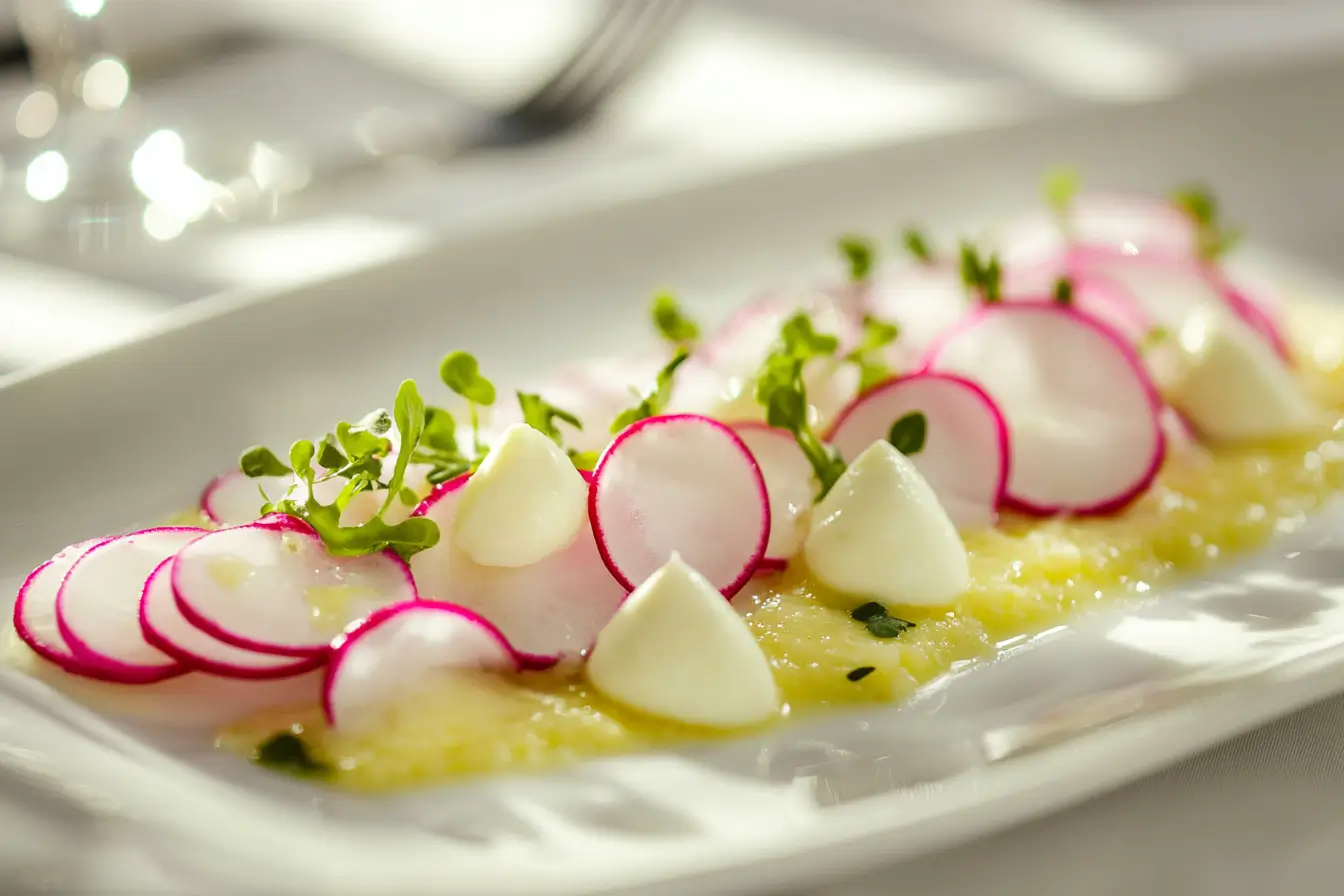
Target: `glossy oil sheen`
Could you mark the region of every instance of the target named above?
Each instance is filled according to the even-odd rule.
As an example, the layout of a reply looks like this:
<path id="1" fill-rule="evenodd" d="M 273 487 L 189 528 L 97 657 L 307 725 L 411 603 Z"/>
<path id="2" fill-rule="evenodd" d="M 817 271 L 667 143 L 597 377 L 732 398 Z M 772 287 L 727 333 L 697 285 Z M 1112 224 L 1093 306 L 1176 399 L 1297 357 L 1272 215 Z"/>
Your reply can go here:
<path id="1" fill-rule="evenodd" d="M 860 601 L 823 591 L 798 566 L 779 576 L 755 578 L 734 600 L 770 658 L 785 702 L 782 714 L 795 719 L 839 706 L 898 701 L 962 663 L 990 658 L 1026 637 L 1070 621 L 1092 608 L 1145 599 L 1156 586 L 1296 529 L 1329 498 L 1344 491 L 1344 371 L 1336 356 L 1309 340 L 1299 347 L 1303 383 L 1332 413 L 1317 433 L 1282 443 L 1233 449 L 1172 451 L 1153 489 L 1120 516 L 1086 520 L 1006 518 L 997 530 L 967 535 L 973 583 L 967 594 L 949 610 L 892 606 L 890 611 L 917 624 L 897 639 L 876 639 L 848 614 Z M 720 736 L 641 717 L 623 710 L 592 691 L 575 672 L 529 673 L 518 680 L 479 679 L 466 686 L 431 683 L 389 711 L 386 724 L 374 735 L 349 736 L 325 729 L 315 708 L 270 712 L 229 727 L 219 737 L 223 747 L 245 753 L 276 731 L 301 724 L 316 753 L 334 767 L 333 783 L 356 789 L 393 789 L 461 776 L 551 768 L 585 758 Z M 863 665 L 876 670 L 855 683 L 846 674 Z"/>

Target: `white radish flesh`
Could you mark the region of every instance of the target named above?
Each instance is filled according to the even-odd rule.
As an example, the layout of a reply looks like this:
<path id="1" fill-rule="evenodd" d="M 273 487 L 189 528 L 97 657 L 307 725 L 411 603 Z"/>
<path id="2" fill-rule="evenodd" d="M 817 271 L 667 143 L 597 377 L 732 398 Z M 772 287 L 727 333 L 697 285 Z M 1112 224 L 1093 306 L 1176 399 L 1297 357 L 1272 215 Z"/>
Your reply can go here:
<path id="1" fill-rule="evenodd" d="M 734 425 L 733 429 L 751 452 L 763 476 L 769 500 L 770 516 L 770 535 L 762 565 L 771 566 L 782 565 L 800 549 L 806 531 L 807 516 L 817 492 L 817 485 L 812 468 L 791 433 L 764 424 L 744 423 Z"/>
<path id="2" fill-rule="evenodd" d="M 173 562 L 171 558 L 162 563 L 150 576 L 145 585 L 140 604 L 140 620 L 146 641 L 191 669 L 229 678 L 248 679 L 268 679 L 292 677 L 320 666 L 320 658 L 302 659 L 257 653 L 219 641 L 192 625 L 181 613 L 172 588 L 171 567 Z"/>
<path id="3" fill-rule="evenodd" d="M 899 369 L 906 369 L 915 362 L 937 337 L 963 317 L 972 306 L 967 289 L 958 270 L 947 264 L 914 265 L 875 280 L 867 291 L 868 311 L 876 317 L 896 324 L 899 329 L 898 337 L 887 350 L 887 357 Z"/>
<path id="4" fill-rule="evenodd" d="M 1003 228 L 995 242 L 1003 261 L 1010 266 L 1024 261 L 1031 262 L 1079 247 L 1086 247 L 1138 254 L 1155 251 L 1187 258 L 1196 258 L 1199 249 L 1198 230 L 1191 218 L 1170 202 L 1147 197 L 1105 194 L 1085 194 L 1073 198 L 1066 217 L 1067 229 L 1053 211 L 1039 210 Z"/>
<path id="5" fill-rule="evenodd" d="M 956 374 L 977 383 L 995 400 L 1008 425 L 1012 461 L 1006 493 L 1015 508 L 1031 514 L 1107 514 L 1127 506 L 1151 484 L 1165 455 L 1165 437 L 1159 420 L 1163 405 L 1137 353 L 1118 333 L 1076 309 L 1049 302 L 1035 303 L 1018 302 L 985 306 L 946 336 L 930 353 L 930 368 Z"/>
<path id="6" fill-rule="evenodd" d="M 204 530 L 189 528 L 157 528 L 111 538 L 89 550 L 71 567 L 62 584 L 56 600 L 57 621 L 64 639 L 77 658 L 101 666 L 126 683 L 147 683 L 182 673 L 186 670 L 178 661 L 149 643 L 139 623 L 139 604 L 147 580 L 156 567 L 202 535 Z"/>
<path id="7" fill-rule="evenodd" d="M 628 592 L 606 568 L 587 519 L 569 547 L 523 568 L 487 567 L 475 563 L 447 539 L 412 557 L 410 562 L 421 596 L 464 606 L 478 613 L 500 629 L 530 667 L 547 667 L 565 656 L 577 655 L 590 647 L 596 635 L 616 611 Z M 444 531 L 451 531 L 459 499 L 469 478 L 464 476 L 440 486 L 415 513 L 433 521 Z"/>
<path id="8" fill-rule="evenodd" d="M 923 373 L 894 379 L 869 390 L 844 411 L 827 438 L 846 462 L 852 461 L 876 441 L 887 439 L 894 423 L 913 413 L 923 414 L 926 420 L 926 440 L 923 448 L 909 458 L 933 490 L 958 529 L 993 527 L 1005 492 L 1010 466 L 1008 427 L 993 400 L 977 385 L 959 376 L 937 373 Z"/>
<path id="9" fill-rule="evenodd" d="M 333 636 L 379 607 L 416 598 L 415 586 L 405 563 L 390 550 L 354 558 L 329 555 L 320 538 L 300 524 L 269 518 L 255 524 L 212 532 L 180 552 L 173 566 L 172 581 L 179 608 L 188 621 L 218 640 L 258 652 L 298 657 L 324 655 Z"/>
<path id="10" fill-rule="evenodd" d="M 342 731 L 366 730 L 376 726 L 389 706 L 424 686 L 434 675 L 459 670 L 495 670 L 518 671 L 520 661 L 507 640 L 493 625 L 470 610 L 440 601 L 414 601 L 381 609 L 354 627 L 335 644 L 323 686 L 323 709 L 329 724 Z"/>
<path id="11" fill-rule="evenodd" d="M 226 471 L 215 477 L 203 492 L 201 499 L 201 510 L 210 521 L 222 526 L 243 525 L 258 518 L 263 505 L 284 496 L 294 484 L 293 475 L 274 477 L 249 478 L 238 469 Z"/>
<path id="12" fill-rule="evenodd" d="M 590 494 L 590 513 L 602 556 L 614 576 L 628 589 L 651 575 L 676 552 L 730 598 L 751 577 L 765 552 L 770 530 L 769 500 L 763 477 L 749 450 L 732 430 L 715 420 L 695 415 L 672 415 L 641 420 L 622 432 L 598 461 Z"/>

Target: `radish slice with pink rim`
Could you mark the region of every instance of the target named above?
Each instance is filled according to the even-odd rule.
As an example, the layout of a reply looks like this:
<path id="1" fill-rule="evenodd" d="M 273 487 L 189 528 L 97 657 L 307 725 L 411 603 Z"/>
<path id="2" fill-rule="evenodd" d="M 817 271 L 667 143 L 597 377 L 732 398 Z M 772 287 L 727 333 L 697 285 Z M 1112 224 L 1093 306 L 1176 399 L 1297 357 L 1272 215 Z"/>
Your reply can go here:
<path id="1" fill-rule="evenodd" d="M 879 319 L 895 323 L 899 329 L 899 334 L 886 353 L 888 360 L 899 368 L 905 368 L 915 363 L 939 335 L 964 317 L 973 305 L 959 271 L 949 264 L 936 263 L 927 265 L 913 265 L 874 280 L 866 292 L 866 311 Z"/>
<path id="2" fill-rule="evenodd" d="M 993 527 L 1005 495 L 1010 467 L 1008 428 L 998 407 L 982 388 L 969 380 L 951 374 L 926 372 L 890 380 L 869 390 L 842 412 L 827 438 L 848 464 L 875 442 L 887 439 L 893 424 L 909 413 L 922 413 L 927 420 L 926 440 L 923 448 L 909 458 L 930 485 L 954 524 L 960 529 Z"/>
<path id="3" fill-rule="evenodd" d="M 777 340 L 784 321 L 796 312 L 803 311 L 811 318 L 817 332 L 833 334 L 839 339 L 841 353 L 856 344 L 862 336 L 862 310 L 851 295 L 811 291 L 799 293 L 789 292 L 770 293 L 739 308 L 724 325 L 705 339 L 699 348 L 699 358 L 723 373 L 730 375 L 753 375 Z"/>
<path id="4" fill-rule="evenodd" d="M 77 659 L 106 671 L 109 679 L 129 684 L 148 684 L 184 673 L 187 669 L 173 657 L 153 646 L 145 637 L 139 621 L 139 602 L 147 579 L 157 566 L 206 532 L 197 528 L 170 527 L 150 529 L 111 538 L 89 549 L 71 567 L 62 581 L 56 600 L 56 616 L 61 635 Z"/>
<path id="5" fill-rule="evenodd" d="M 1057 255 L 1071 248 L 1088 247 L 1139 253 L 1155 250 L 1195 259 L 1199 250 L 1198 230 L 1191 218 L 1168 200 L 1143 196 L 1103 193 L 1077 195 L 1070 203 L 1067 234 L 1054 212 L 1040 209 L 1002 227 L 995 242 L 1004 263 L 1011 266 L 1023 261 L 1033 261 Z"/>
<path id="6" fill-rule="evenodd" d="M 602 558 L 613 575 L 628 591 L 657 571 L 675 552 L 729 598 L 753 575 L 766 551 L 771 525 L 769 497 L 760 468 L 742 440 L 725 425 L 708 417 L 686 414 L 647 418 L 627 427 L 605 451 L 593 473 L 589 510 Z"/>
<path id="7" fill-rule="evenodd" d="M 1162 464 L 1166 441 L 1160 419 L 1164 406 L 1136 351 L 1113 329 L 1071 307 L 1045 301 L 1036 303 L 1003 303 L 984 306 L 950 333 L 930 353 L 929 366 L 936 371 L 957 374 L 978 384 L 995 400 L 1008 426 L 1012 458 L 1005 496 L 1010 507 L 1035 515 L 1072 514 L 1097 515 L 1120 511 L 1148 488 Z"/>
<path id="8" fill-rule="evenodd" d="M 246 679 L 271 679 L 292 677 L 319 667 L 323 658 L 299 659 L 256 653 L 218 641 L 192 625 L 181 613 L 172 588 L 171 571 L 173 559 L 169 558 L 158 566 L 145 583 L 140 605 L 140 621 L 145 638 L 149 643 L 191 669 L 229 678 Z"/>
<path id="9" fill-rule="evenodd" d="M 331 661 L 324 681 L 322 703 L 327 722 L 341 731 L 375 728 L 388 706 L 420 688 L 435 675 L 447 672 L 493 670 L 517 672 L 520 668 L 519 658 L 503 634 L 484 618 L 465 608 L 441 601 L 418 600 L 382 608 L 354 626 L 334 643 Z"/>
<path id="10" fill-rule="evenodd" d="M 1096 249 L 1078 249 L 1070 254 L 1069 265 L 1073 271 L 1100 276 L 1122 285 L 1155 323 L 1173 332 L 1178 331 L 1190 314 L 1206 303 L 1223 304 L 1269 342 L 1279 356 L 1288 361 L 1290 353 L 1286 340 L 1276 322 L 1269 317 L 1261 307 L 1247 299 L 1227 282 L 1217 270 L 1195 259 L 1190 259 L 1169 253 L 1151 252 L 1135 255 Z"/>
<path id="11" fill-rule="evenodd" d="M 201 510 L 208 519 L 221 526 L 243 525 L 260 517 L 260 508 L 269 500 L 278 500 L 290 489 L 294 481 L 292 475 L 269 477 L 250 478 L 235 468 L 220 474 L 211 481 L 202 494 L 200 504 Z"/>
<path id="12" fill-rule="evenodd" d="M 783 569 L 790 558 L 800 549 L 807 532 L 807 517 L 818 490 L 813 470 L 791 433 L 762 423 L 746 422 L 731 425 L 734 431 L 752 454 L 761 472 L 769 499 L 770 519 L 770 536 L 759 569 Z"/>
<path id="13" fill-rule="evenodd" d="M 1023 300 L 1033 302 L 1051 294 L 1061 277 L 1068 277 L 1073 285 L 1073 303 L 1079 310 L 1106 323 L 1137 345 L 1147 338 L 1153 329 L 1154 319 L 1123 285 L 1093 273 L 1070 271 L 1067 257 L 1062 256 L 1054 260 L 1028 265 L 1019 265 L 1005 271 L 1002 288 L 1004 301 Z"/>
<path id="14" fill-rule="evenodd" d="M 70 674 L 101 680 L 116 680 L 111 673 L 101 667 L 77 658 L 60 632 L 56 612 L 56 601 L 60 586 L 66 574 L 79 558 L 93 547 L 107 540 L 99 538 L 79 543 L 68 547 L 35 569 L 25 580 L 19 589 L 14 608 L 13 617 L 16 633 L 23 642 L 37 654 Z"/>
<path id="15" fill-rule="evenodd" d="M 627 591 L 610 573 L 600 555 L 591 524 L 587 524 L 568 547 L 530 565 L 516 568 L 486 567 L 474 563 L 445 536 L 436 546 L 412 556 L 410 564 L 422 596 L 462 606 L 479 613 L 502 631 L 528 668 L 545 668 L 588 649 L 625 598 Z M 469 477 L 465 475 L 441 485 L 414 513 L 436 522 L 442 532 L 451 534 L 460 492 Z M 591 474 L 583 472 L 585 480 L 591 482 Z"/>
<path id="16" fill-rule="evenodd" d="M 293 657 L 324 656 L 331 640 L 349 625 L 380 607 L 417 598 L 414 582 L 404 561 L 390 550 L 357 557 L 337 557 L 328 553 L 322 542 L 305 524 L 287 517 L 269 517 L 256 523 L 208 533 L 181 551 L 172 567 L 172 584 L 178 607 L 187 621 L 215 639 L 250 651 Z"/>

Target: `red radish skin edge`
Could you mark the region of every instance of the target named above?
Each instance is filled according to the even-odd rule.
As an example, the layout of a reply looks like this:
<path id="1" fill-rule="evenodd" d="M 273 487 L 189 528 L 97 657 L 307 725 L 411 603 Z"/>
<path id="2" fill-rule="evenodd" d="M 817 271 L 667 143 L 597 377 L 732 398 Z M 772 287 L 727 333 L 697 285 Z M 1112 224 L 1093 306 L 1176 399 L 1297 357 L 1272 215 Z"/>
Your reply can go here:
<path id="1" fill-rule="evenodd" d="M 790 557 L 785 557 L 763 555 L 761 560 L 757 567 L 757 573 L 770 573 L 781 572 L 787 568 Z M 737 421 L 721 421 L 733 431 L 743 428 L 773 430 L 780 432 L 788 433 L 776 427 L 772 427 L 767 423 L 757 420 L 741 420 Z M 770 533 L 769 527 L 766 536 L 768 545 Z M 772 516 L 769 524 L 773 528 L 774 521 Z M 762 471 L 762 480 L 764 476 Z"/>
<path id="2" fill-rule="evenodd" d="M 682 420 L 692 420 L 721 429 L 732 441 L 743 456 L 755 476 L 758 498 L 762 506 L 766 525 L 762 527 L 762 531 L 749 561 L 735 579 L 720 591 L 729 600 L 745 586 L 760 566 L 768 543 L 770 528 L 769 500 L 763 476 L 751 452 L 731 428 L 712 418 L 694 414 L 673 414 L 646 418 L 632 424 L 621 431 L 603 452 L 592 472 L 589 491 L 588 510 L 600 557 L 618 583 L 630 593 L 639 583 L 634 583 L 618 569 L 607 548 L 600 521 L 596 513 L 597 495 L 602 470 L 608 460 L 625 440 L 647 427 Z"/>
<path id="3" fill-rule="evenodd" d="M 140 608 L 140 622 L 146 640 L 153 646 L 171 656 L 190 669 L 219 677 L 244 680 L 266 680 L 292 677 L 320 668 L 325 658 L 321 656 L 297 660 L 289 665 L 257 668 L 219 662 L 181 649 L 153 627 L 146 613 L 146 603 L 150 589 L 159 576 L 171 576 L 171 565 L 174 558 L 168 558 L 151 573 L 142 592 Z"/>
<path id="4" fill-rule="evenodd" d="M 1115 496 L 1095 504 L 1077 508 L 1041 505 L 1018 498 L 1005 490 L 1003 508 L 1031 516 L 1048 517 L 1067 514 L 1073 516 L 1102 516 L 1114 514 L 1125 508 L 1150 488 L 1166 458 L 1167 440 L 1161 417 L 1165 405 L 1145 368 L 1137 350 L 1109 325 L 1071 306 L 1065 306 L 1048 299 L 1033 301 L 1022 301 L 984 305 L 943 335 L 927 352 L 921 370 L 929 370 L 946 344 L 961 333 L 977 325 L 980 318 L 989 313 L 1014 313 L 1046 307 L 1058 314 L 1066 315 L 1094 331 L 1110 342 L 1125 359 L 1138 379 L 1149 401 L 1156 436 L 1150 465 L 1130 488 Z"/>
<path id="5" fill-rule="evenodd" d="M 217 525 L 221 525 L 225 522 L 219 518 L 211 511 L 211 499 L 215 491 L 223 485 L 231 476 L 234 471 L 230 470 L 216 475 L 206 486 L 199 497 L 199 509 L 206 518 Z"/>
<path id="6" fill-rule="evenodd" d="M 879 392 L 896 387 L 901 383 L 915 379 L 933 379 L 955 383 L 965 388 L 984 404 L 995 422 L 998 452 L 1001 460 L 995 495 L 995 509 L 1003 508 L 1011 500 L 1008 496 L 1008 482 L 1011 471 L 1011 456 L 1009 430 L 1005 419 L 996 402 L 979 384 L 959 375 L 929 370 L 930 360 L 943 341 L 941 339 L 931 348 L 929 357 L 914 372 L 893 377 L 876 384 L 858 395 L 841 410 L 826 433 L 826 441 L 834 433 L 864 399 Z"/>
<path id="7" fill-rule="evenodd" d="M 455 614 L 477 625 L 498 642 L 507 654 L 515 661 L 515 673 L 529 667 L 525 655 L 514 649 L 506 637 L 488 620 L 473 611 L 449 602 L 417 599 L 390 605 L 376 610 L 367 617 L 354 623 L 335 639 L 331 646 L 330 662 L 324 677 L 321 700 L 324 717 L 329 725 L 336 726 L 331 699 L 331 693 L 343 659 L 353 644 L 357 643 L 360 632 L 376 626 L 386 619 L 408 609 L 432 608 Z M 454 479 L 442 485 L 449 485 L 459 480 Z M 457 478 L 465 481 L 469 473 Z"/>
<path id="8" fill-rule="evenodd" d="M 42 572 L 51 566 L 52 561 L 46 561 L 28 575 L 18 591 L 13 616 L 16 633 L 23 642 L 40 657 L 68 674 L 108 683 L 121 684 L 126 682 L 107 670 L 76 658 L 73 654 L 65 653 L 50 645 L 36 636 L 23 619 L 23 610 L 30 586 Z"/>
<path id="9" fill-rule="evenodd" d="M 281 647 L 256 641 L 228 631 L 195 610 L 180 594 L 175 564 L 172 573 L 175 600 L 179 611 L 190 624 L 207 635 L 228 645 L 263 654 L 301 659 L 318 659 L 318 666 L 330 653 L 330 645 L 309 648 Z M 246 525 L 285 531 L 291 531 L 318 538 L 313 529 L 301 520 L 284 515 L 276 514 Z M 383 554 L 394 561 L 409 585 L 413 594 L 419 594 L 407 563 L 392 550 L 383 550 Z"/>
<path id="10" fill-rule="evenodd" d="M 436 486 L 431 492 L 412 513 L 412 517 L 424 516 L 440 500 L 447 495 L 457 491 L 466 484 L 472 474 L 467 472 Z M 510 645 L 509 649 L 518 661 L 521 668 L 531 671 L 544 671 L 557 665 L 562 657 L 552 654 L 537 654 L 517 649 Z M 591 488 L 594 478 L 592 471 L 579 470 L 580 475 Z M 601 544 L 594 527 L 594 538 L 601 550 Z M 421 599 L 425 602 L 442 603 L 446 602 Z M 474 612 L 464 608 L 460 608 L 466 613 Z M 497 630 L 491 623 L 490 628 Z"/>
<path id="11" fill-rule="evenodd" d="M 61 612 L 61 600 L 58 592 L 56 611 L 57 625 L 61 635 L 69 645 L 77 665 L 95 669 L 103 674 L 97 676 L 81 673 L 88 677 L 96 677 L 100 680 L 118 684 L 137 685 L 151 684 L 177 677 L 187 673 L 189 669 L 177 661 L 160 666 L 143 666 L 120 662 L 100 655 L 75 633 L 65 620 Z M 202 536 L 207 532 L 193 527 L 155 527 L 108 538 L 91 547 L 75 563 L 66 574 L 67 581 L 79 564 L 92 554 L 121 538 L 163 532 L 198 531 Z M 64 589 L 65 579 L 60 587 Z"/>

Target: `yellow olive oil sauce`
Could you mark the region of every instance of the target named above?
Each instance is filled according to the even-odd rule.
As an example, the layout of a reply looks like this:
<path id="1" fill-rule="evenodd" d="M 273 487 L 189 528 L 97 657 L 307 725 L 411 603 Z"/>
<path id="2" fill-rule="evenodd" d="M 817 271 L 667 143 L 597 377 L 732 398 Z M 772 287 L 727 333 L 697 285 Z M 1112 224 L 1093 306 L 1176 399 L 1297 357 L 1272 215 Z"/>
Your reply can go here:
<path id="1" fill-rule="evenodd" d="M 1153 488 L 1119 516 L 1085 520 L 1005 518 L 996 530 L 966 535 L 973 581 L 969 591 L 950 608 L 888 607 L 891 613 L 916 624 L 896 638 L 877 638 L 849 613 L 865 599 L 831 593 L 810 580 L 801 562 L 779 575 L 757 577 L 734 601 L 773 665 L 781 697 L 781 716 L 797 717 L 844 705 L 899 701 L 962 661 L 991 657 L 1002 643 L 1044 630 L 1090 608 L 1145 595 L 1175 575 L 1261 545 L 1276 533 L 1290 531 L 1344 487 L 1344 316 L 1303 307 L 1293 314 L 1297 357 L 1303 384 L 1331 413 L 1318 432 L 1289 441 L 1252 447 L 1172 450 Z M 702 731 L 648 718 L 617 706 L 585 683 L 578 666 L 548 672 L 501 676 L 486 673 L 433 680 L 388 709 L 384 724 L 372 734 L 330 731 L 316 706 L 269 710 L 221 731 L 219 745 L 247 756 L 280 731 L 300 734 L 312 757 L 330 768 L 329 781 L 356 790 L 386 790 L 461 776 L 545 769 L 587 757 L 743 733 Z M 864 666 L 874 670 L 853 681 L 849 673 Z"/>

